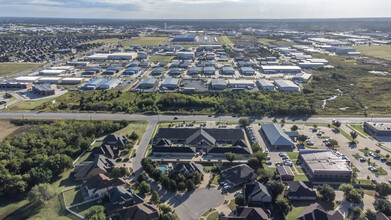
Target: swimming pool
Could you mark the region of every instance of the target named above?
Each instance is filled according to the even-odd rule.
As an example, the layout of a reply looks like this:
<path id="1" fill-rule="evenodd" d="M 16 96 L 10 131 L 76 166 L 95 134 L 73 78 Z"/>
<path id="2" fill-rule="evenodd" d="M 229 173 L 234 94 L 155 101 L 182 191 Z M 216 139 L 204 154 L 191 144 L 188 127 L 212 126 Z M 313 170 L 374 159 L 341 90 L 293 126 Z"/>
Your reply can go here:
<path id="1" fill-rule="evenodd" d="M 167 166 L 165 165 L 159 165 L 157 168 L 162 171 L 163 174 L 167 174 Z"/>

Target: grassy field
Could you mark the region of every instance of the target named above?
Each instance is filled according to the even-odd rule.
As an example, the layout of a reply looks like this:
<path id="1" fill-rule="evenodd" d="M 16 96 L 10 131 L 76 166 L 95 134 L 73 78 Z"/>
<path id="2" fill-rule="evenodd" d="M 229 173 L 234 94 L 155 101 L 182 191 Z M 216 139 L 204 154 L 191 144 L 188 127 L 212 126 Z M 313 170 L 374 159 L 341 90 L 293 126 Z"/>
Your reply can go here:
<path id="1" fill-rule="evenodd" d="M 121 39 L 117 38 L 109 38 L 105 39 L 100 39 L 87 42 L 81 44 L 81 45 L 86 44 L 100 43 L 111 44 L 118 43 L 122 41 Z"/>
<path id="2" fill-rule="evenodd" d="M 33 110 L 37 107 L 43 104 L 57 98 L 44 98 L 46 99 L 32 100 L 22 100 L 8 107 L 8 110 L 11 111 L 29 111 Z"/>
<path id="3" fill-rule="evenodd" d="M 148 125 L 148 123 L 147 121 L 139 120 L 137 121 L 131 121 L 131 123 L 126 127 L 122 129 L 115 132 L 116 134 L 129 135 L 134 131 L 138 134 L 139 138 L 141 139 L 141 138 L 145 132 L 146 129 Z"/>
<path id="4" fill-rule="evenodd" d="M 11 120 L 7 120 L 3 119 L 5 120 L 0 120 L 0 141 L 4 140 L 7 136 L 11 134 L 20 128 L 21 128 L 20 126 L 16 126 L 9 121 Z"/>
<path id="5" fill-rule="evenodd" d="M 43 65 L 44 64 L 36 63 L 0 63 L 0 77 L 3 76 L 11 75 L 17 73 L 27 70 L 35 68 Z"/>
<path id="6" fill-rule="evenodd" d="M 207 220 L 218 220 L 219 218 L 219 213 L 216 211 L 212 213 L 207 217 Z"/>
<path id="7" fill-rule="evenodd" d="M 152 62 L 171 62 L 172 60 L 175 56 L 152 56 L 149 61 Z"/>
<path id="8" fill-rule="evenodd" d="M 234 43 L 230 40 L 228 36 L 220 36 L 222 37 L 218 37 L 218 40 L 221 44 L 229 46 L 234 46 Z"/>
<path id="9" fill-rule="evenodd" d="M 80 188 L 75 188 L 77 189 L 74 189 L 64 192 L 64 196 L 66 203 L 67 206 L 74 205 L 80 203 L 84 201 Z"/>
<path id="10" fill-rule="evenodd" d="M 162 45 L 166 43 L 168 39 L 167 37 L 138 37 L 140 38 L 135 38 L 128 41 L 123 44 L 124 46 L 139 45 L 144 46 L 153 45 L 157 46 L 158 45 Z"/>
<path id="11" fill-rule="evenodd" d="M 382 45 L 378 46 L 358 46 L 354 47 L 356 50 L 360 52 L 364 55 L 382 59 L 386 60 L 391 61 L 391 45 Z"/>
<path id="12" fill-rule="evenodd" d="M 258 42 L 265 45 L 274 45 L 287 46 L 291 46 L 295 43 L 292 42 L 279 40 L 270 39 L 266 38 L 260 38 L 259 37 Z"/>
<path id="13" fill-rule="evenodd" d="M 228 206 L 233 212 L 236 208 L 236 206 L 235 199 L 233 199 L 229 202 Z"/>

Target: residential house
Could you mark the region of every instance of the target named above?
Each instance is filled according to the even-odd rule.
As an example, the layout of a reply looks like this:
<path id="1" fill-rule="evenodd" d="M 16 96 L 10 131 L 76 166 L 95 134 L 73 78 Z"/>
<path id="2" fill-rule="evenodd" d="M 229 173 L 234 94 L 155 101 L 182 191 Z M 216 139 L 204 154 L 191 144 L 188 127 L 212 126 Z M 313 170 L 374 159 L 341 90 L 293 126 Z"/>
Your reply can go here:
<path id="1" fill-rule="evenodd" d="M 313 189 L 312 188 L 312 183 L 310 182 L 296 181 L 289 181 L 288 184 L 288 188 L 289 189 L 284 192 L 285 197 L 291 200 L 303 200 L 307 201 L 312 200 L 316 200 L 317 195 L 315 190 Z"/>
<path id="2" fill-rule="evenodd" d="M 271 220 L 270 215 L 271 214 L 267 214 L 263 209 L 258 207 L 254 207 L 238 206 L 236 209 L 236 215 L 234 216 L 226 216 L 220 217 L 220 220 Z"/>
<path id="3" fill-rule="evenodd" d="M 292 170 L 289 166 L 287 166 L 283 165 L 285 166 L 278 166 L 277 165 L 276 170 L 280 176 L 282 181 L 292 181 L 294 180 L 294 176 L 295 176 Z"/>
<path id="4" fill-rule="evenodd" d="M 102 155 L 110 159 L 115 159 L 119 157 L 120 157 L 120 150 L 117 146 L 111 145 L 103 144 L 100 146 L 96 147 L 92 149 L 92 155 L 94 155 L 94 157 L 99 156 L 97 155 Z"/>
<path id="5" fill-rule="evenodd" d="M 121 220 L 158 220 L 159 218 L 159 214 L 156 206 L 151 204 L 142 203 L 127 208 L 120 211 L 120 214 Z"/>
<path id="6" fill-rule="evenodd" d="M 97 155 L 99 156 L 93 159 L 95 160 L 89 161 L 85 161 L 75 166 L 74 171 L 74 178 L 77 180 L 83 180 L 88 179 L 98 174 L 103 174 L 108 175 L 111 171 L 114 166 L 114 161 L 102 155 Z"/>
<path id="7" fill-rule="evenodd" d="M 103 174 L 98 174 L 84 181 L 84 185 L 88 194 L 90 198 L 97 198 L 97 197 L 101 198 L 105 196 L 109 190 L 115 187 L 122 186 L 124 187 L 129 185 L 126 181 L 121 178 L 110 178 L 107 176 Z"/>
<path id="8" fill-rule="evenodd" d="M 236 186 L 253 181 L 256 179 L 256 175 L 254 172 L 254 170 L 247 165 L 245 164 L 240 164 L 227 169 L 222 171 L 221 172 L 222 177 L 224 178 L 226 182 L 230 183 L 232 186 Z"/>
<path id="9" fill-rule="evenodd" d="M 271 206 L 272 198 L 267 189 L 264 185 L 257 181 L 253 181 L 255 182 L 248 183 L 244 186 L 243 190 L 244 200 L 244 204 L 249 206 L 253 206 L 260 207 L 267 209 L 271 209 Z"/>
<path id="10" fill-rule="evenodd" d="M 181 174 L 187 178 L 191 178 L 193 177 L 195 172 L 196 172 L 200 173 L 203 178 L 204 172 L 203 174 L 203 169 L 202 165 L 194 163 L 195 162 L 182 162 L 184 163 L 179 163 L 175 164 L 173 168 L 170 172 L 170 176 L 176 177 L 179 174 Z"/>
<path id="11" fill-rule="evenodd" d="M 344 218 L 341 213 L 337 210 L 333 210 L 327 211 L 319 204 L 318 203 L 314 203 L 307 207 L 297 218 L 299 220 L 320 220 L 318 219 L 327 220 L 343 220 Z"/>
<path id="12" fill-rule="evenodd" d="M 128 189 L 122 186 L 119 186 L 112 188 L 107 191 L 109 202 L 105 204 L 105 209 L 108 215 L 113 215 L 111 214 L 117 213 L 121 210 L 127 207 L 128 207 L 145 202 L 143 200 L 143 199 L 136 194 L 133 193 Z"/>
<path id="13" fill-rule="evenodd" d="M 102 142 L 104 144 L 113 145 L 121 148 L 125 148 L 128 141 L 126 137 L 124 135 L 120 134 L 110 134 L 105 137 Z"/>

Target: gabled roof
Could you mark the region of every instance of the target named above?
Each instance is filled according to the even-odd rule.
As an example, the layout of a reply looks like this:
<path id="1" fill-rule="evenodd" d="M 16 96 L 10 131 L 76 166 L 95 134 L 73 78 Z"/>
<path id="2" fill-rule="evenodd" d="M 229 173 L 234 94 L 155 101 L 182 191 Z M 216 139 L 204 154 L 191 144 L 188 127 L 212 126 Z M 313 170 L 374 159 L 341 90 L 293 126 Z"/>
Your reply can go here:
<path id="1" fill-rule="evenodd" d="M 285 196 L 292 197 L 316 197 L 316 193 L 315 190 L 312 189 L 303 182 L 301 181 L 290 181 L 288 182 L 289 190 L 287 191 L 285 191 Z M 309 183 L 307 183 L 311 185 L 313 184 Z"/>
<path id="2" fill-rule="evenodd" d="M 119 156 L 119 151 L 118 147 L 111 145 L 101 144 L 103 145 L 93 148 L 92 151 L 95 154 L 105 155 L 103 156 L 113 159 Z"/>
<path id="3" fill-rule="evenodd" d="M 87 176 L 92 170 L 96 168 L 100 169 L 104 172 L 109 173 L 114 165 L 114 161 L 111 160 L 102 155 L 100 155 L 97 157 L 92 161 L 85 161 L 75 166 L 74 170 L 75 174 L 74 173 L 75 178 L 83 178 Z"/>
<path id="4" fill-rule="evenodd" d="M 212 137 L 209 133 L 207 133 L 204 129 L 200 128 L 201 129 L 196 130 L 192 135 L 187 138 L 185 142 L 188 144 L 190 144 L 194 145 L 200 143 L 200 141 L 202 141 L 207 144 L 210 145 L 215 145 L 216 141 L 216 139 Z"/>
<path id="5" fill-rule="evenodd" d="M 104 138 L 102 142 L 103 142 L 103 144 L 109 143 L 116 142 L 116 145 L 119 146 L 125 146 L 127 144 L 127 140 L 126 137 L 121 134 L 111 134 L 109 135 L 108 135 Z"/>
<path id="6" fill-rule="evenodd" d="M 124 186 L 129 184 L 126 181 L 121 178 L 116 178 L 112 179 L 103 174 L 98 174 L 85 181 L 84 185 L 90 190 L 94 189 L 95 191 L 98 190 L 111 187 L 120 186 Z"/>
<path id="7" fill-rule="evenodd" d="M 247 165 L 245 164 L 240 164 L 222 171 L 221 172 L 222 176 L 226 179 L 230 181 L 232 183 L 236 185 L 240 184 L 246 181 L 253 179 L 256 175 L 254 172 L 254 170 Z"/>
<path id="8" fill-rule="evenodd" d="M 319 204 L 317 203 L 313 203 L 315 204 L 312 204 L 300 214 L 297 218 L 297 219 L 302 220 L 320 220 L 318 219 L 325 220 L 342 220 L 343 218 L 342 214 L 337 210 L 325 211 L 323 207 Z"/>
<path id="9" fill-rule="evenodd" d="M 255 181 L 245 185 L 244 190 L 244 197 L 247 202 L 249 202 L 248 199 L 251 198 L 255 197 L 259 197 L 262 199 L 258 200 L 257 201 L 257 202 L 261 202 L 268 203 L 272 201 L 272 198 L 269 193 L 267 189 L 264 185 L 257 181 Z"/>
<path id="10" fill-rule="evenodd" d="M 220 217 L 221 220 L 270 220 L 269 216 L 265 212 L 262 208 L 256 207 L 238 206 L 236 210 L 237 215 L 235 216 L 228 216 Z"/>
<path id="11" fill-rule="evenodd" d="M 250 153 L 247 148 L 240 147 L 234 146 L 236 147 L 212 147 L 207 149 L 207 153 L 210 154 L 224 154 L 228 152 L 234 153 L 237 154 L 249 155 Z"/>
<path id="12" fill-rule="evenodd" d="M 157 220 L 159 219 L 159 215 L 155 205 L 148 204 L 143 203 L 141 204 L 135 205 L 120 211 L 120 215 L 122 220 Z"/>
<path id="13" fill-rule="evenodd" d="M 237 141 L 233 144 L 233 146 L 246 147 L 247 147 L 247 146 L 244 140 L 242 139 Z"/>
<path id="14" fill-rule="evenodd" d="M 202 165 L 194 163 L 195 162 L 182 162 L 184 163 L 179 163 L 175 164 L 170 174 L 174 175 L 181 174 L 190 173 L 192 174 L 196 172 L 196 171 L 203 175 L 203 170 Z"/>
<path id="15" fill-rule="evenodd" d="M 142 203 L 143 201 L 143 199 L 138 196 L 138 195 L 131 192 L 124 187 L 122 186 L 118 186 L 108 190 L 108 195 L 110 203 L 112 204 L 113 208 L 120 208 L 118 207 L 114 207 L 115 206 L 120 206 L 125 207 L 130 206 L 136 204 Z"/>
<path id="16" fill-rule="evenodd" d="M 158 146 L 170 146 L 171 145 L 171 141 L 167 139 L 162 138 L 162 139 L 155 144 Z"/>
<path id="17" fill-rule="evenodd" d="M 189 153 L 194 154 L 196 151 L 195 147 L 168 147 L 160 146 L 156 146 L 152 148 L 152 152 L 157 153 Z"/>
<path id="18" fill-rule="evenodd" d="M 284 175 L 289 175 L 294 176 L 294 173 L 293 173 L 291 168 L 288 166 L 282 165 L 284 166 L 278 166 L 276 167 L 278 172 L 281 176 Z"/>
<path id="19" fill-rule="evenodd" d="M 262 124 L 262 127 L 261 127 L 265 134 L 271 145 L 288 146 L 293 146 L 294 144 L 288 135 L 283 131 L 281 127 L 276 125 L 277 124 Z"/>

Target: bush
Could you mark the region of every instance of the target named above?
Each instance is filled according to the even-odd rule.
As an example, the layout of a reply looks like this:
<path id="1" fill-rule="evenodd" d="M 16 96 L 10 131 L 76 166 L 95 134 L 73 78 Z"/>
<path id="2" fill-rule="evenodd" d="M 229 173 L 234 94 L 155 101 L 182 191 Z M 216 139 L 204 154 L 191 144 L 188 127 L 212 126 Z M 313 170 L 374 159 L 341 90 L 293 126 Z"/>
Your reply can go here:
<path id="1" fill-rule="evenodd" d="M 235 199 L 235 203 L 240 206 L 243 206 L 244 204 L 244 199 L 243 195 L 240 194 L 236 196 Z"/>

